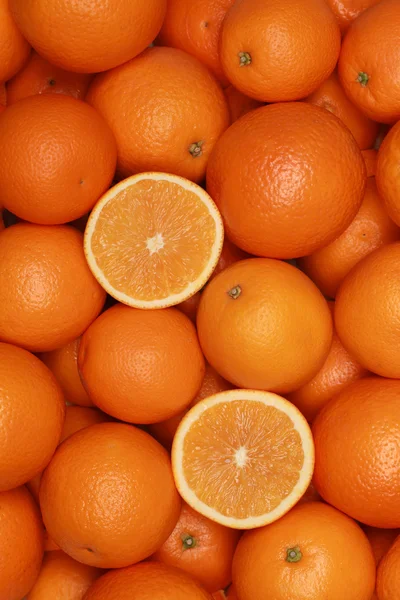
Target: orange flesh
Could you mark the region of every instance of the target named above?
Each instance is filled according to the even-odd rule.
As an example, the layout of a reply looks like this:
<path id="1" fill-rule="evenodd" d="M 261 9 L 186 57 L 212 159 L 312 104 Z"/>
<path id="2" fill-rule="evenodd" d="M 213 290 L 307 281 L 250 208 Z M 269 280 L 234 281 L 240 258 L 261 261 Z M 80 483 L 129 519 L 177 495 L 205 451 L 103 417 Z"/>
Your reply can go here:
<path id="1" fill-rule="evenodd" d="M 300 436 L 289 417 L 278 409 L 260 402 L 244 402 L 238 401 L 222 402 L 206 410 L 191 427 L 184 440 L 183 457 L 183 472 L 189 486 L 201 501 L 226 516 L 241 519 L 263 515 L 275 509 L 292 491 L 298 480 L 305 459 Z"/>
<path id="2" fill-rule="evenodd" d="M 195 281 L 201 274 L 210 260 L 216 233 L 216 225 L 207 207 L 196 194 L 172 182 L 164 181 L 142 180 L 119 192 L 102 208 L 91 241 L 91 248 L 99 268 L 114 288 L 138 300 L 148 300 L 164 298 L 183 292 L 190 282 Z"/>

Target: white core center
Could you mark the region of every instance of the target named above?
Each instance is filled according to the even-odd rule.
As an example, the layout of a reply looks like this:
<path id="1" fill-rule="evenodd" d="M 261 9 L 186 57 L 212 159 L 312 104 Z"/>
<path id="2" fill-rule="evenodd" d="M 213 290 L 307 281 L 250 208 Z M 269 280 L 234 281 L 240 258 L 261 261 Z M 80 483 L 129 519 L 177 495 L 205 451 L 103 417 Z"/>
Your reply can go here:
<path id="1" fill-rule="evenodd" d="M 164 242 L 163 237 L 161 233 L 156 233 L 152 238 L 148 238 L 146 242 L 146 246 L 149 251 L 151 255 L 157 252 L 163 248 L 164 246 Z"/>
<path id="2" fill-rule="evenodd" d="M 235 461 L 237 466 L 241 468 L 245 466 L 246 463 L 248 458 L 247 451 L 245 447 L 242 446 L 236 451 L 235 456 Z"/>

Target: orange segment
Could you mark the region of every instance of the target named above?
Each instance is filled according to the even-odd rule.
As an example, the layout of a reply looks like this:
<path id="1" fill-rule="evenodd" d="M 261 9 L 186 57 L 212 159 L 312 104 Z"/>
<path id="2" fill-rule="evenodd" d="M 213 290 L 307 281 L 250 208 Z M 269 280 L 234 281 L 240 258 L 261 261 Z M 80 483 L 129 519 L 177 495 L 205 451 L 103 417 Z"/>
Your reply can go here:
<path id="1" fill-rule="evenodd" d="M 232 528 L 249 529 L 267 524 L 279 518 L 291 508 L 305 492 L 311 480 L 314 462 L 314 446 L 309 426 L 297 408 L 285 399 L 273 393 L 250 390 L 231 390 L 216 394 L 202 401 L 192 408 L 183 419 L 175 436 L 172 452 L 172 461 L 176 484 L 184 500 L 200 513 L 215 521 Z"/>
<path id="2" fill-rule="evenodd" d="M 143 173 L 128 178 L 111 188 L 99 201 L 92 212 L 85 231 L 85 253 L 93 274 L 108 293 L 122 303 L 139 308 L 162 308 L 180 303 L 201 289 L 212 273 L 219 259 L 223 242 L 223 226 L 221 217 L 212 199 L 201 187 L 181 177 L 162 173 Z"/>

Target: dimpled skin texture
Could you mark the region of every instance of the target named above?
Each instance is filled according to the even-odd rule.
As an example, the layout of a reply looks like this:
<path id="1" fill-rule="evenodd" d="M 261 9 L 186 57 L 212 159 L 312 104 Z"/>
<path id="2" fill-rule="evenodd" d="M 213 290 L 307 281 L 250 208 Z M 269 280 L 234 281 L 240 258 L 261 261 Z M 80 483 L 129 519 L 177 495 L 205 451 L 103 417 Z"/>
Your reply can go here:
<path id="1" fill-rule="evenodd" d="M 0 494 L 0 600 L 21 600 L 33 585 L 39 573 L 42 561 L 44 545 L 43 528 L 38 507 L 29 492 L 24 486 Z"/>
<path id="2" fill-rule="evenodd" d="M 118 423 L 103 423 L 88 427 L 74 434 L 60 445 L 49 466 L 44 472 L 40 492 L 40 502 L 44 523 L 49 534 L 61 549 L 80 562 L 103 568 L 119 568 L 141 561 L 152 554 L 169 536 L 178 520 L 180 509 L 180 499 L 175 487 L 169 457 L 166 451 L 148 434 L 130 425 Z"/>
<path id="3" fill-rule="evenodd" d="M 387 210 L 391 218 L 400 226 L 400 196 L 399 173 L 400 151 L 400 122 L 393 126 L 386 136 L 381 145 L 378 154 L 376 177 L 377 186 L 383 198 Z"/>
<path id="4" fill-rule="evenodd" d="M 331 507 L 319 502 L 310 502 L 296 507 L 273 524 L 245 533 L 239 542 L 233 564 L 233 580 L 240 600 L 293 600 L 340 600 L 371 600 L 375 582 L 375 562 L 369 542 L 359 526 L 350 518 Z M 288 549 L 299 547 L 302 554 L 300 561 L 291 563 L 286 560 Z"/>
<path id="5" fill-rule="evenodd" d="M 340 50 L 340 31 L 334 16 L 324 0 L 268 0 L 238 0 L 227 13 L 222 28 L 220 43 L 220 58 L 223 69 L 230 82 L 238 89 L 247 95 L 264 102 L 281 102 L 301 99 L 313 92 L 332 72 L 338 59 Z M 251 55 L 251 63 L 241 67 L 239 55 L 242 51 Z"/>
<path id="6" fill-rule="evenodd" d="M 148 49 L 135 59 L 117 68 L 96 77 L 90 87 L 86 98 L 104 117 L 113 131 L 117 141 L 118 153 L 117 170 L 122 177 L 145 171 L 160 171 L 180 175 L 196 182 L 203 180 L 209 155 L 216 141 L 228 126 L 230 119 L 228 106 L 221 87 L 207 69 L 197 59 L 182 51 L 174 48 L 156 47 Z M 194 156 L 189 152 L 190 145 L 203 141 L 200 155 Z"/>
<path id="7" fill-rule="evenodd" d="M 91 325 L 82 338 L 79 351 L 78 364 L 83 382 L 93 402 L 102 410 L 119 419 L 134 423 L 152 423 L 167 419 L 185 409 L 200 389 L 205 371 L 205 364 L 194 326 L 190 319 L 174 308 L 146 311 L 125 306 L 119 304 L 106 311 Z"/>
<path id="8" fill-rule="evenodd" d="M 61 390 L 51 372 L 34 356 L 25 350 L 9 344 L 0 343 L 0 490 L 5 491 L 25 483 L 47 466 L 59 442 L 65 414 L 65 405 Z"/>
<path id="9" fill-rule="evenodd" d="M 99 579 L 89 590 L 83 600 L 109 600 L 113 599 L 126 600 L 212 600 L 212 597 L 189 576 L 181 570 L 171 568 L 156 562 L 148 562 L 115 571 L 111 571 Z"/>
<path id="10" fill-rule="evenodd" d="M 379 600 L 400 600 L 400 536 L 397 538 L 388 552 L 381 561 L 377 573 L 377 592 Z"/>
<path id="11" fill-rule="evenodd" d="M 218 141 L 210 158 L 207 171 L 207 190 L 217 204 L 223 216 L 227 236 L 238 246 L 252 254 L 275 258 L 292 258 L 306 255 L 327 244 L 340 235 L 352 221 L 362 202 L 366 179 L 366 169 L 360 150 L 347 128 L 333 115 L 319 107 L 304 103 L 289 103 L 265 106 L 247 114 L 229 128 Z"/>
<path id="12" fill-rule="evenodd" d="M 282 393 L 293 391 L 311 379 L 321 368 L 329 352 L 332 338 L 332 320 L 327 303 L 315 285 L 302 273 L 294 267 L 284 262 L 268 259 L 248 259 L 237 263 L 222 272 L 209 283 L 202 295 L 197 317 L 197 324 L 200 343 L 207 360 L 225 379 L 242 388 L 258 389 Z M 235 300 L 227 293 L 240 285 L 240 295 Z"/>
<path id="13" fill-rule="evenodd" d="M 154 39 L 160 30 L 166 11 L 166 0 L 86 0 L 82 2 L 72 2 L 68 0 L 10 0 L 10 8 L 19 28 L 37 51 L 50 62 L 67 70 L 79 72 L 90 73 L 108 70 L 131 59 L 145 49 Z"/>
<path id="14" fill-rule="evenodd" d="M 101 311 L 106 295 L 91 273 L 84 257 L 82 234 L 68 226 L 47 226 L 28 224 L 17 224 L 3 231 L 0 236 L 0 340 L 16 344 L 35 352 L 49 351 L 62 346 L 82 334 Z"/>
<path id="15" fill-rule="evenodd" d="M 344 89 L 350 100 L 364 112 L 369 118 L 382 123 L 392 123 L 400 118 L 400 46 L 398 42 L 400 34 L 400 14 L 398 0 L 384 0 L 367 10 L 354 21 L 344 39 L 338 67 L 340 80 Z M 365 86 L 357 81 L 360 73 L 366 74 L 369 78 Z"/>
<path id="16" fill-rule="evenodd" d="M 313 430 L 316 453 L 314 480 L 317 490 L 326 501 L 361 522 L 375 527 L 399 528 L 400 522 L 400 381 L 371 377 L 357 381 L 346 388 L 320 412 L 313 425 Z"/>
<path id="17" fill-rule="evenodd" d="M 30 47 L 28 43 L 23 37 L 16 25 L 11 15 L 8 0 L 0 0 L 0 83 L 4 82 L 12 77 L 22 68 L 30 53 Z"/>
<path id="18" fill-rule="evenodd" d="M 396 242 L 377 249 L 355 266 L 343 282 L 336 297 L 335 312 L 335 325 L 340 339 L 345 347 L 365 368 L 383 377 L 400 378 L 400 350 L 399 346 L 400 314 L 400 284 L 398 275 L 400 262 L 400 243 Z"/>
<path id="19" fill-rule="evenodd" d="M 341 31 L 344 33 L 355 19 L 363 12 L 371 6 L 381 1 L 379 0 L 327 0 L 328 5 L 330 6 L 338 21 Z"/>
<path id="20" fill-rule="evenodd" d="M 72 221 L 87 213 L 111 184 L 115 172 L 117 153 L 115 140 L 111 131 L 101 116 L 91 107 L 79 100 L 62 94 L 44 94 L 27 97 L 10 106 L 0 117 L 0 143 L 2 150 L 0 157 L 0 197 L 5 208 L 22 219 L 40 224 L 60 224 Z"/>

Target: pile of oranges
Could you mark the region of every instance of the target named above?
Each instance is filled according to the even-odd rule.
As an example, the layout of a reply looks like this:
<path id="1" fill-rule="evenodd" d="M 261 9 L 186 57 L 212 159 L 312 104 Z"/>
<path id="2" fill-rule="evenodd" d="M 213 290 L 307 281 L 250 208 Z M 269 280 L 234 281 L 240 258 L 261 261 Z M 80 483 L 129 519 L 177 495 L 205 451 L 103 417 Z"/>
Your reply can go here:
<path id="1" fill-rule="evenodd" d="M 400 0 L 0 0 L 0 600 L 400 600 Z"/>

